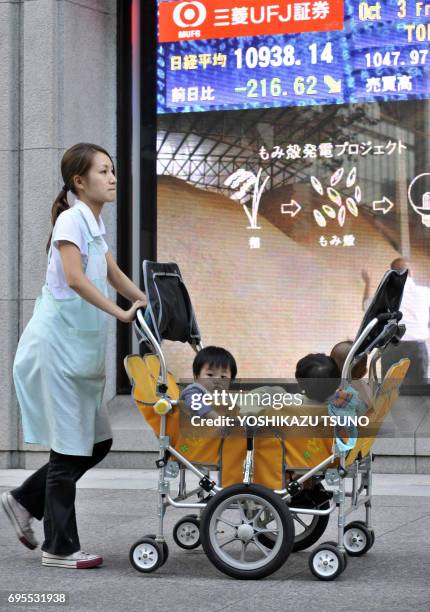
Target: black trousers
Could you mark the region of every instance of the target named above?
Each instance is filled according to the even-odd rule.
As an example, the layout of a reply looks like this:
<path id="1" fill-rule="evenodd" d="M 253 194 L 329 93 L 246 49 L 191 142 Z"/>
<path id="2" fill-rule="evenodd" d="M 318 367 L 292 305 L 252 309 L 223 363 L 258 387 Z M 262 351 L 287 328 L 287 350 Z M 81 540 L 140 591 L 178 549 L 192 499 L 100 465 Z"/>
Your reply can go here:
<path id="1" fill-rule="evenodd" d="M 382 372 L 383 377 L 391 365 L 402 358 L 409 358 L 411 362 L 402 387 L 410 385 L 422 385 L 427 384 L 428 359 L 428 354 L 427 347 L 425 342 L 411 341 L 400 341 L 399 345 L 390 345 L 384 352 L 381 359 Z"/>
<path id="2" fill-rule="evenodd" d="M 76 522 L 75 509 L 76 483 L 83 474 L 102 460 L 108 453 L 112 444 L 112 438 L 95 444 L 92 456 L 78 456 L 61 454 L 51 449 L 48 463 L 43 466 L 33 474 L 19 487 L 11 491 L 12 496 L 38 520 L 44 519 L 44 529 L 45 539 L 42 545 L 42 550 L 52 554 L 69 555 L 80 550 L 80 545 Z"/>

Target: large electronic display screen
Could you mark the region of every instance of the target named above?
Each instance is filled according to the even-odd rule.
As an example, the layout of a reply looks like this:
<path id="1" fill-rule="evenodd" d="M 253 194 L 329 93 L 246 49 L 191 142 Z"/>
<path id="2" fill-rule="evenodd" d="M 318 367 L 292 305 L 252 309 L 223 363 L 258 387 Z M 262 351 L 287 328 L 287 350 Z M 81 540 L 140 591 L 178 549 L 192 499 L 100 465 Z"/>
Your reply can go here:
<path id="1" fill-rule="evenodd" d="M 157 260 L 178 262 L 192 297 L 205 344 L 225 345 L 237 358 L 241 378 L 292 378 L 297 360 L 310 352 L 329 352 L 336 342 L 354 338 L 363 315 L 364 278 L 368 278 L 372 292 L 392 260 L 401 255 L 409 258 L 415 284 L 430 287 L 430 86 L 429 77 L 430 3 L 407 0 L 354 1 L 216 0 L 182 1 L 158 1 L 157 97 L 158 117 L 157 168 L 158 177 Z M 190 377 L 192 356 L 185 346 L 171 346 L 169 360 L 178 376 Z"/>
<path id="2" fill-rule="evenodd" d="M 430 19 L 430 3 L 407 0 L 384 0 L 376 2 L 364 2 L 357 0 L 290 1 L 256 0 L 201 0 L 193 2 L 159 2 L 159 46 L 158 50 L 159 112 L 195 111 L 283 106 L 303 106 L 315 104 L 334 104 L 428 98 Z"/>

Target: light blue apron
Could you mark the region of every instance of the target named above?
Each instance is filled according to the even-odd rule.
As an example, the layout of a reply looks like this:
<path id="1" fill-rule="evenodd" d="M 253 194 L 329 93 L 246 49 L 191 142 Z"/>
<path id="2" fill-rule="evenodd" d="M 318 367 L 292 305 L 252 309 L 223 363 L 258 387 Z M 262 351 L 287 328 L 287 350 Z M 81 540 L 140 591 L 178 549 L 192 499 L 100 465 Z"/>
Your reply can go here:
<path id="1" fill-rule="evenodd" d="M 91 456 L 94 444 L 113 437 L 107 414 L 101 403 L 105 384 L 106 313 L 79 296 L 67 299 L 55 299 L 46 284 L 36 302 L 32 316 L 19 341 L 13 367 L 13 376 L 18 400 L 20 405 L 25 442 L 41 444 L 63 454 Z M 107 265 L 101 236 L 93 236 L 82 212 L 77 209 L 72 209 L 85 234 L 88 245 L 88 259 L 83 270 L 88 279 L 107 297 Z M 52 244 L 48 256 L 48 264 L 51 256 Z"/>

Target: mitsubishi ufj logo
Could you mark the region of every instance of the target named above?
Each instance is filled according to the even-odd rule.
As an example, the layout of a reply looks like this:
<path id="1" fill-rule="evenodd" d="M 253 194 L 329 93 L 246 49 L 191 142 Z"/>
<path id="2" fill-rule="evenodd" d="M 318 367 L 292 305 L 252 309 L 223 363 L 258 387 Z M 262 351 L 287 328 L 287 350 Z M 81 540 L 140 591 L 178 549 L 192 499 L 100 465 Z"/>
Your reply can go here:
<path id="1" fill-rule="evenodd" d="M 205 21 L 207 14 L 206 8 L 202 2 L 196 1 L 184 1 L 186 2 L 181 2 L 174 8 L 173 15 L 173 22 L 180 28 L 197 28 Z"/>
<path id="2" fill-rule="evenodd" d="M 309 32 L 330 31 L 343 29 L 344 19 L 344 0 L 239 0 L 205 0 L 167 1 L 159 0 L 159 42 L 173 42 L 183 40 L 202 40 L 234 37 Z"/>

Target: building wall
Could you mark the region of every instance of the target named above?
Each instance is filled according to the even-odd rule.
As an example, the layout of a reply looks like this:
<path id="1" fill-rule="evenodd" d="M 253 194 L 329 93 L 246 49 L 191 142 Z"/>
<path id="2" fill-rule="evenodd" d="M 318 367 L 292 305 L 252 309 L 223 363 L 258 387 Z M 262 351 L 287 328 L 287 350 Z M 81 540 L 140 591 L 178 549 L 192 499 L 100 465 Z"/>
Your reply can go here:
<path id="1" fill-rule="evenodd" d="M 0 1 L 0 138 L 0 226 L 2 234 L 0 245 L 0 344 L 2 348 L 0 363 L 0 467 L 18 467 L 22 465 L 22 450 L 39 450 L 22 442 L 19 411 L 12 380 L 12 365 L 18 339 L 31 315 L 45 278 L 46 264 L 45 246 L 50 230 L 50 212 L 52 204 L 61 186 L 60 161 L 65 149 L 79 141 L 95 142 L 103 146 L 114 155 L 116 150 L 116 0 L 81 0 L 77 2 L 65 0 Z M 115 394 L 116 383 L 115 362 L 115 322 L 112 318 L 110 322 L 105 401 L 109 401 Z M 107 230 L 107 242 L 116 257 L 116 204 L 108 204 L 103 214 Z"/>

